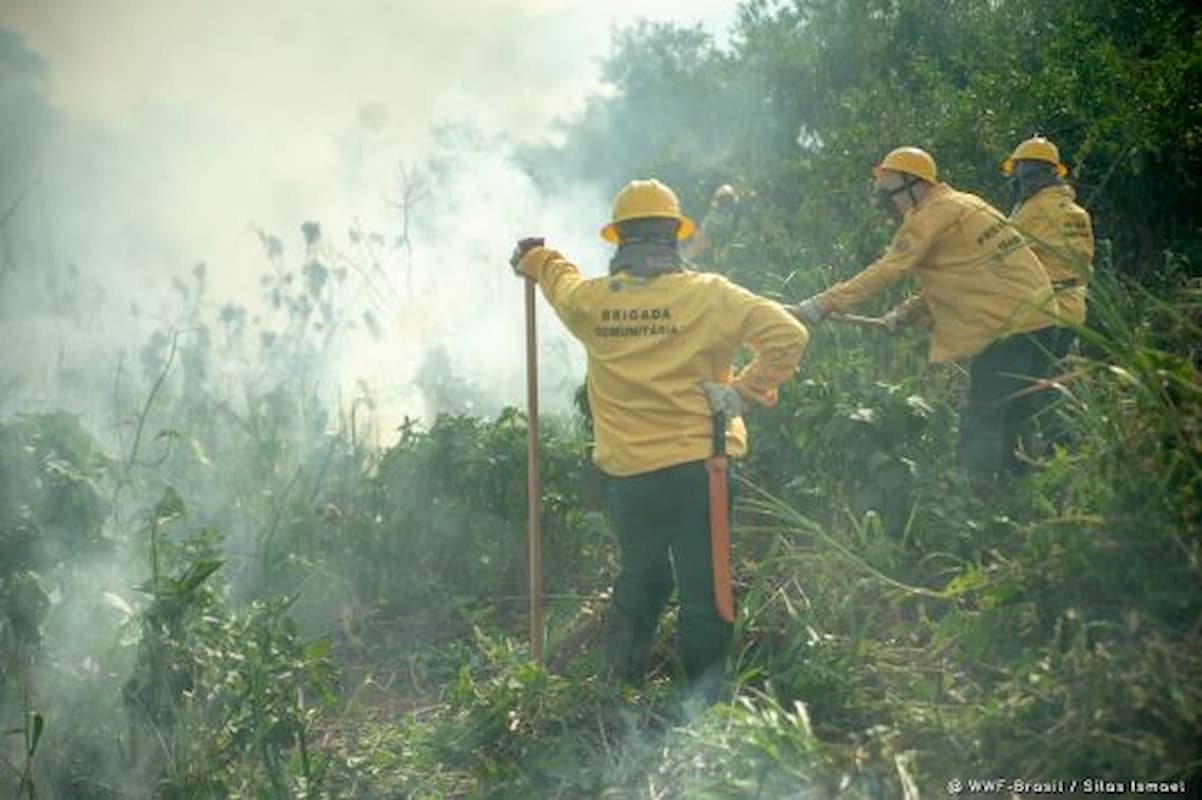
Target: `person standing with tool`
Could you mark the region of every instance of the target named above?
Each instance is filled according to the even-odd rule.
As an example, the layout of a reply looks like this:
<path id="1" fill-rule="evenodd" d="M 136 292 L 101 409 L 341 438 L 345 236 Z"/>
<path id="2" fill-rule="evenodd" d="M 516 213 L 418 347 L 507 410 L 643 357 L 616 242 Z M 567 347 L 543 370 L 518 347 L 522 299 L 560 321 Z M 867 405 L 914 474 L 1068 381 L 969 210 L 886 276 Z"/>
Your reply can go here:
<path id="1" fill-rule="evenodd" d="M 1055 292 L 1061 323 L 1052 342 L 1050 354 L 1055 361 L 1061 361 L 1071 348 L 1075 337 L 1074 327 L 1083 326 L 1086 319 L 1087 285 L 1093 271 L 1094 241 L 1090 214 L 1077 203 L 1074 189 L 1064 181 L 1068 168 L 1061 162 L 1058 147 L 1045 137 L 1035 136 L 1022 141 L 1001 165 L 1001 172 L 1009 178 L 1014 204 L 1009 217 L 1012 226 L 1024 236 L 1047 273 Z"/>
<path id="2" fill-rule="evenodd" d="M 536 282 L 561 320 L 588 352 L 587 391 L 595 429 L 594 460 L 602 474 L 604 513 L 618 541 L 620 568 L 606 622 L 606 663 L 615 677 L 636 682 L 646 675 L 658 621 L 675 584 L 680 603 L 679 652 L 692 692 L 707 703 L 716 700 L 724 683 L 733 619 L 727 541 L 730 507 L 714 508 L 730 492 L 725 456 L 739 457 L 747 451 L 747 434 L 741 416 L 749 407 L 774 405 L 778 385 L 793 375 L 806 346 L 808 332 L 777 303 L 751 293 L 719 275 L 692 271 L 679 247 L 694 229 L 694 222 L 682 214 L 675 192 L 655 179 L 630 181 L 615 197 L 611 221 L 600 230 L 604 239 L 617 245 L 606 277 L 585 280 L 570 261 L 535 237 L 520 240 L 509 262 L 516 273 Z M 731 364 L 740 346 L 750 347 L 754 357 L 736 376 Z"/>
<path id="3" fill-rule="evenodd" d="M 916 324 L 931 328 L 930 360 L 934 362 L 968 362 L 969 386 L 960 417 L 958 461 L 978 490 L 986 491 L 998 477 L 1022 471 L 1015 453 L 1021 436 L 1042 401 L 1043 392 L 1029 392 L 1031 381 L 1046 377 L 1046 358 L 1057 310 L 1051 284 L 1035 255 L 1000 212 L 982 200 L 938 180 L 935 160 L 921 148 L 905 146 L 890 151 L 874 169 L 873 201 L 899 224 L 885 254 L 854 277 L 787 309 L 803 322 L 815 325 L 833 312 L 844 312 L 876 295 L 908 274 L 913 274 L 920 290 L 880 319 L 891 332 L 904 325 Z"/>

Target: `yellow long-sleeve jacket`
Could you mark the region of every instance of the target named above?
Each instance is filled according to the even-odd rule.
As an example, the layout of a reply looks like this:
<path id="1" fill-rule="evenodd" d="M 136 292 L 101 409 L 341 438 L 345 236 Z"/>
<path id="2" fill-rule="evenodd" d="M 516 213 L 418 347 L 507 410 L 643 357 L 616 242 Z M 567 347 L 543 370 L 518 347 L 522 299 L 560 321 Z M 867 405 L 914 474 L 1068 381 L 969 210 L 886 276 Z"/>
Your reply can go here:
<path id="1" fill-rule="evenodd" d="M 1093 272 L 1094 240 L 1090 214 L 1075 202 L 1075 192 L 1069 185 L 1061 184 L 1043 188 L 1018 205 L 1011 213 L 1011 223 L 1027 240 L 1046 271 L 1055 290 L 1060 316 L 1065 322 L 1080 325 L 1085 322 L 1087 284 Z"/>
<path id="2" fill-rule="evenodd" d="M 929 359 L 938 362 L 972 359 L 994 341 L 1007 335 L 1040 329 L 1054 323 L 1056 310 L 1051 284 L 1038 259 L 1000 212 L 978 197 L 940 183 L 933 186 L 905 216 L 885 254 L 854 277 L 823 292 L 820 301 L 828 311 L 844 311 L 872 297 L 912 271 L 921 291 L 903 305 L 902 316 L 925 312 L 932 325 Z"/>
<path id="3" fill-rule="evenodd" d="M 594 419 L 594 462 L 607 474 L 618 476 L 637 474 L 704 458 L 712 454 L 712 415 L 700 382 L 706 380 L 732 384 L 743 398 L 768 407 L 775 403 L 777 386 L 794 374 L 809 338 L 805 328 L 776 303 L 760 297 L 715 274 L 681 271 L 643 278 L 624 272 L 602 278 L 584 279 L 573 264 L 551 248 L 535 248 L 526 253 L 519 267 L 524 274 L 535 276 L 544 295 L 571 333 L 585 345 L 588 357 L 587 392 Z M 735 419 L 727 426 L 727 452 L 736 458 L 747 453 L 747 434 L 742 419 Z M 741 344 L 752 348 L 754 359 L 732 378 L 732 360 Z"/>

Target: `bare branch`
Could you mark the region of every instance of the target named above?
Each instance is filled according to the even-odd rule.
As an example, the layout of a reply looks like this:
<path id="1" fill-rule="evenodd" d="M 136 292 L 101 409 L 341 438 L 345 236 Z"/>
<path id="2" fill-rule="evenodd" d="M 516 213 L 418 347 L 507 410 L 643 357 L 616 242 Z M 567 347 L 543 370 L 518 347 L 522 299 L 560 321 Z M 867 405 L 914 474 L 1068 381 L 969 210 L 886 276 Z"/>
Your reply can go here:
<path id="1" fill-rule="evenodd" d="M 177 349 L 179 331 L 173 331 L 171 340 L 171 344 L 167 360 L 162 370 L 158 376 L 149 393 L 138 421 L 134 439 L 125 469 L 127 477 L 135 463 L 145 423 L 154 401 L 172 365 Z"/>
<path id="2" fill-rule="evenodd" d="M 11 242 L 8 233 L 7 227 L 12 218 L 20 208 L 34 187 L 32 183 L 20 191 L 8 208 L 0 216 L 0 231 L 3 235 L 3 262 L 0 266 L 0 276 L 15 269 L 14 259 Z"/>
<path id="3" fill-rule="evenodd" d="M 402 163 L 400 168 L 401 199 L 391 203 L 401 211 L 402 232 L 397 243 L 404 247 L 406 255 L 406 290 L 409 300 L 413 299 L 412 280 L 412 259 L 413 253 L 410 232 L 410 227 L 416 207 L 430 195 L 429 177 L 418 167 L 410 167 Z"/>

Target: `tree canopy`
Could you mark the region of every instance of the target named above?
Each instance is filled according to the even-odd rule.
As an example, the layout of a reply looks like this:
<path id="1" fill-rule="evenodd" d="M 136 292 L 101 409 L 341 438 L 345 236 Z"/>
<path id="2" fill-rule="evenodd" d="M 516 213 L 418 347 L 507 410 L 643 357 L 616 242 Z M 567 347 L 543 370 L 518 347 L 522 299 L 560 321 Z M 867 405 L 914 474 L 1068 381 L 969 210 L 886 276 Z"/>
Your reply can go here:
<path id="1" fill-rule="evenodd" d="M 1194 197 L 1202 164 L 1202 15 L 1193 4 L 1163 0 L 1072 0 L 1055 4 L 1030 0 L 799 0 L 788 2 L 753 1 L 743 4 L 731 42 L 723 46 L 702 29 L 644 22 L 620 32 L 605 63 L 605 76 L 618 91 L 592 101 L 584 114 L 567 126 L 568 145 L 559 152 L 540 154 L 538 162 L 615 185 L 641 174 L 656 174 L 678 187 L 687 206 L 700 210 L 714 185 L 733 178 L 758 195 L 756 228 L 787 232 L 798 245 L 771 247 L 760 256 L 780 275 L 800 266 L 860 260 L 871 253 L 851 244 L 862 240 L 867 169 L 892 147 L 910 143 L 932 151 L 946 180 L 1008 209 L 1009 199 L 998 166 L 1018 142 L 1038 131 L 1058 144 L 1084 204 L 1094 213 L 1098 237 L 1112 241 L 1116 271 L 1153 283 L 1197 273 L 1202 246 Z"/>

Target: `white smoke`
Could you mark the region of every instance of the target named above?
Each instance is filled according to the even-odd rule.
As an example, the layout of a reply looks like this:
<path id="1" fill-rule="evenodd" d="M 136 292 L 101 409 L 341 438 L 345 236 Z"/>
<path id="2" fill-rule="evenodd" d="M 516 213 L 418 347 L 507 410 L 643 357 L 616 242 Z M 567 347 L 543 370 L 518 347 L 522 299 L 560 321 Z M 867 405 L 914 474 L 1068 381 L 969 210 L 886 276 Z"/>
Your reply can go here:
<path id="1" fill-rule="evenodd" d="M 523 398 L 522 288 L 504 263 L 517 235 L 542 234 L 596 275 L 607 256 L 595 233 L 608 212 L 609 190 L 632 176 L 615 176 L 609 187 L 535 186 L 510 156 L 515 145 L 553 138 L 553 122 L 582 110 L 588 94 L 602 91 L 598 67 L 612 28 L 638 15 L 723 26 L 733 19 L 735 4 L 715 0 L 662 2 L 649 10 L 633 0 L 604 4 L 559 0 L 454 0 L 437 4 L 366 2 L 155 3 L 119 0 L 99 6 L 82 0 L 57 0 L 0 7 L 0 27 L 14 33 L 41 63 L 49 122 L 35 161 L 21 176 L 35 187 L 6 232 L 18 246 L 16 272 L 4 276 L 0 334 L 30 343 L 5 358 L 29 398 L 48 399 L 51 373 L 75 363 L 113 379 L 121 348 L 137 348 L 152 327 L 175 326 L 171 284 L 204 261 L 211 300 L 265 315 L 258 278 L 268 268 L 256 229 L 278 237 L 296 253 L 302 222 L 318 221 L 328 245 L 351 252 L 347 230 L 377 231 L 391 242 L 401 227 L 399 169 L 430 166 L 428 196 L 411 210 L 406 247 L 389 251 L 378 340 L 358 335 L 337 366 L 344 394 L 358 380 L 370 387 L 385 418 L 430 414 L 413 387 L 418 370 L 432 350 L 479 392 L 482 413 Z M 581 372 L 582 355 L 544 305 L 540 307 L 547 408 L 562 408 Z M 55 300 L 31 305 L 29 289 L 53 277 L 72 286 L 74 306 Z M 29 102 L 4 110 L 21 117 Z"/>

